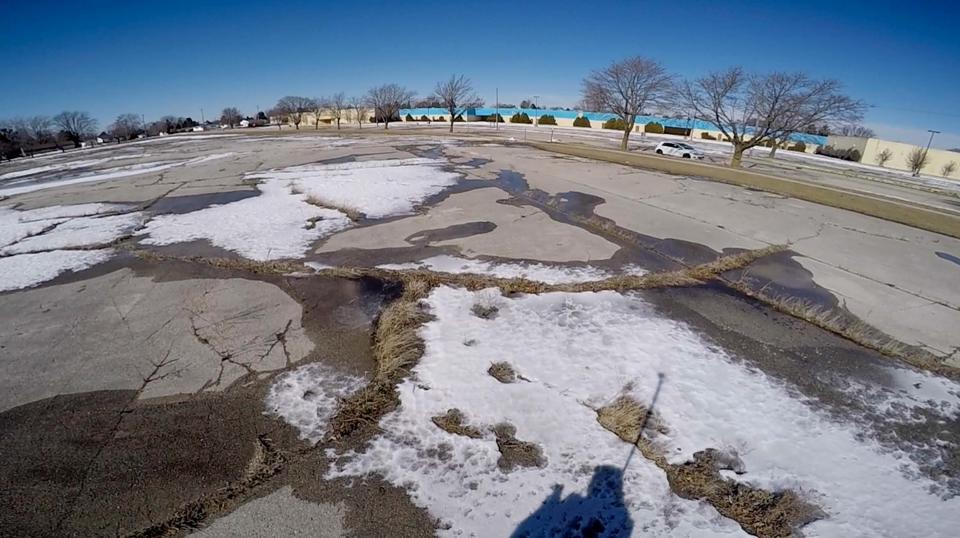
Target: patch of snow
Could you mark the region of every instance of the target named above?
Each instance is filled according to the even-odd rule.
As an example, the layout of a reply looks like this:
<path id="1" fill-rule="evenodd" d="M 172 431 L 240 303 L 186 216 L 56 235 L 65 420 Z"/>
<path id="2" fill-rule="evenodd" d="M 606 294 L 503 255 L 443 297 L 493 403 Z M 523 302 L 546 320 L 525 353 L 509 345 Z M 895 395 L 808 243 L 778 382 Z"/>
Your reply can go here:
<path id="1" fill-rule="evenodd" d="M 531 263 L 491 262 L 446 255 L 439 255 L 416 262 L 400 264 L 389 264 L 378 266 L 385 269 L 401 270 L 408 269 L 427 269 L 439 272 L 458 274 L 470 273 L 488 275 L 504 278 L 522 278 L 552 284 L 601 280 L 613 275 L 602 269 L 586 266 L 568 266 Z M 646 271 L 635 265 L 626 265 L 621 272 L 628 274 L 643 275 Z"/>
<path id="2" fill-rule="evenodd" d="M 15 256 L 0 257 L 0 291 L 7 291 L 35 286 L 52 279 L 66 271 L 80 271 L 107 260 L 114 252 L 109 249 L 101 250 L 59 250 L 47 252 L 15 255 Z"/>
<path id="3" fill-rule="evenodd" d="M 304 265 L 314 270 L 315 271 L 319 271 L 333 268 L 334 266 L 329 265 L 316 262 L 305 262 Z"/>
<path id="4" fill-rule="evenodd" d="M 100 170 L 94 173 L 59 180 L 31 183 L 17 187 L 0 188 L 0 195 L 10 196 L 52 188 L 84 183 L 101 181 L 157 172 L 179 166 L 186 166 L 204 163 L 212 160 L 221 159 L 235 154 L 229 151 L 228 153 L 213 154 L 188 160 L 170 161 L 158 161 L 111 168 Z"/>
<path id="5" fill-rule="evenodd" d="M 299 430 L 300 438 L 315 443 L 322 439 L 326 431 L 327 423 L 335 411 L 340 400 L 360 389 L 366 384 L 365 379 L 338 372 L 331 367 L 321 363 L 314 363 L 297 368 L 280 377 L 270 388 L 266 401 L 268 413 L 279 417 Z"/>
<path id="6" fill-rule="evenodd" d="M 371 218 L 410 213 L 416 204 L 457 182 L 458 174 L 442 170 L 439 166 L 446 163 L 442 160 L 421 158 L 376 160 L 334 164 L 311 164 L 249 174 L 247 178 L 267 180 L 281 180 L 332 206 L 356 209 Z"/>
<path id="7" fill-rule="evenodd" d="M 306 252 L 312 242 L 350 226 L 351 222 L 342 212 L 315 206 L 306 202 L 306 194 L 292 194 L 285 181 L 270 179 L 258 185 L 261 195 L 221 205 L 216 205 L 188 213 L 160 215 L 153 218 L 137 235 L 147 235 L 142 242 L 153 245 L 165 245 L 196 240 L 209 240 L 212 244 L 238 253 L 247 258 L 255 260 L 268 260 L 300 257 Z"/>
<path id="8" fill-rule="evenodd" d="M 60 205 L 21 211 L 6 207 L 0 207 L 0 248 L 5 247 L 30 236 L 36 234 L 53 225 L 59 224 L 70 218 L 101 214 L 125 209 L 127 206 L 120 204 L 90 203 L 64 206 Z"/>
<path id="9" fill-rule="evenodd" d="M 640 297 L 609 292 L 572 294 L 558 293 L 505 298 L 496 290 L 469 291 L 441 286 L 426 301 L 435 318 L 420 330 L 427 349 L 410 378 L 399 385 L 400 407 L 380 421 L 383 432 L 364 451 L 343 457 L 329 472 L 330 476 L 359 476 L 377 472 L 394 484 L 406 488 L 415 502 L 443 520 L 442 535 L 507 536 L 549 496 L 555 483 L 567 491 L 586 495 L 593 470 L 606 466 L 622 468 L 631 447 L 598 425 L 594 410 L 626 391 L 645 404 L 653 398 L 659 373 L 665 377 L 655 406 L 670 432 L 656 436 L 672 463 L 686 461 L 703 448 L 736 449 L 748 472 L 737 479 L 768 489 L 793 488 L 823 509 L 829 516 L 802 529 L 806 536 L 953 536 L 960 523 L 960 496 L 944 500 L 929 491 L 932 485 L 900 451 L 886 451 L 854 424 L 833 422 L 811 402 L 800 400 L 784 385 L 744 365 L 700 337 L 685 324 L 662 317 Z M 662 472 L 646 459 L 634 456 L 623 476 L 623 503 L 634 521 L 633 535 L 690 535 L 743 534 L 741 529 L 706 505 L 673 496 Z M 498 449 L 491 433 L 478 440 L 446 433 L 429 421 L 452 407 L 462 410 L 468 423 L 483 429 L 505 420 L 517 427 L 516 438 L 541 445 L 547 466 L 504 473 L 497 467 Z M 527 380 L 502 385 L 485 372 L 493 361 L 507 361 Z M 485 320 L 470 312 L 479 300 L 499 307 L 498 316 Z"/>
<path id="10" fill-rule="evenodd" d="M 15 244 L 0 249 L 2 255 L 18 254 L 74 247 L 105 244 L 115 240 L 130 232 L 142 224 L 144 218 L 142 213 L 135 212 L 124 214 L 101 217 L 83 217 L 73 218 L 58 224 L 51 230 L 41 235 L 35 235 L 21 240 Z"/>
<path id="11" fill-rule="evenodd" d="M 94 159 L 72 160 L 65 162 L 47 165 L 38 167 L 0 174 L 0 180 L 7 180 L 49 172 L 54 172 L 92 166 L 116 160 L 123 160 L 150 156 L 150 154 L 135 154 L 133 155 L 123 155 Z M 10 181 L 4 184 L 9 185 L 19 183 Z"/>

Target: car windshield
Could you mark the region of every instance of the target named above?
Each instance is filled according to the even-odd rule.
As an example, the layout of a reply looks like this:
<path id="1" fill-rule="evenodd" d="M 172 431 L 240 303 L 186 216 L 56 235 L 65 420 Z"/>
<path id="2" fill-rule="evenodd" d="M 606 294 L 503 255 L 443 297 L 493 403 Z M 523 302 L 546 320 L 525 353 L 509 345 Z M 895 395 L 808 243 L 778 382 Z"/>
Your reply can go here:
<path id="1" fill-rule="evenodd" d="M 678 142 L 677 146 L 682 148 L 685 149 L 695 150 L 696 148 L 693 147 L 685 144 L 679 143 Z"/>

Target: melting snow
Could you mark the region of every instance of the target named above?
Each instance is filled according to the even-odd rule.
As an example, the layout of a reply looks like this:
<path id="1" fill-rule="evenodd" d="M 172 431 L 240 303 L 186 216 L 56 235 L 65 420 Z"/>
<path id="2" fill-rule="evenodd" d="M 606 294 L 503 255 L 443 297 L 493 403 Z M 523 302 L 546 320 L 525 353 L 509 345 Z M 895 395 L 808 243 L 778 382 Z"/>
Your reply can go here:
<path id="1" fill-rule="evenodd" d="M 107 260 L 112 254 L 112 250 L 108 249 L 101 250 L 79 250 L 75 251 L 61 250 L 4 257 L 0 257 L 0 291 L 5 291 L 31 287 L 54 278 L 64 271 L 78 271 L 92 266 Z"/>
<path id="2" fill-rule="evenodd" d="M 658 316 L 644 300 L 611 292 L 571 294 L 557 293 L 508 299 L 495 290 L 476 292 L 440 287 L 426 300 L 436 318 L 422 329 L 427 350 L 410 378 L 398 387 L 402 405 L 380 422 L 384 431 L 363 453 L 344 458 L 330 473 L 333 477 L 381 473 L 388 481 L 407 488 L 414 500 L 445 522 L 444 535 L 506 536 L 550 495 L 555 483 L 564 487 L 564 494 L 586 492 L 593 470 L 605 465 L 622 468 L 630 447 L 598 425 L 594 410 L 626 390 L 642 402 L 651 401 L 659 372 L 665 376 L 656 407 L 670 431 L 658 441 L 673 462 L 682 462 L 703 448 L 736 449 L 748 472 L 737 478 L 767 489 L 793 488 L 822 508 L 829 516 L 804 528 L 806 536 L 953 536 L 960 523 L 960 497 L 944 500 L 929 492 L 932 482 L 921 476 L 903 452 L 886 451 L 851 424 L 834 423 L 775 380 L 745 367 L 681 323 Z M 642 457 L 634 457 L 624 475 L 624 503 L 632 517 L 634 535 L 688 535 L 743 534 L 740 528 L 705 504 L 681 499 L 671 494 L 662 472 Z M 455 407 L 463 411 L 470 425 L 484 428 L 505 420 L 517 426 L 517 438 L 542 445 L 547 467 L 503 473 L 496 465 L 499 455 L 491 433 L 478 440 L 449 434 L 432 425 L 430 418 Z M 493 361 L 509 361 L 527 381 L 503 385 L 485 372 Z M 481 319 L 470 312 L 477 301 L 500 308 L 494 319 Z M 957 386 L 951 383 L 952 390 L 936 390 L 936 396 L 957 404 Z M 902 398 L 902 392 L 891 392 L 888 398 Z"/>
<path id="3" fill-rule="evenodd" d="M 32 192 L 45 189 L 89 182 L 101 181 L 157 172 L 179 166 L 187 166 L 224 158 L 235 154 L 231 152 L 226 153 L 214 154 L 183 161 L 158 161 L 104 169 L 88 174 L 52 181 L 46 181 L 28 184 L 17 187 L 0 188 L 0 194 L 8 196 Z"/>
<path id="4" fill-rule="evenodd" d="M 51 230 L 43 234 L 25 238 L 15 244 L 0 249 L 0 254 L 8 255 L 91 245 L 98 245 L 111 242 L 134 230 L 144 221 L 141 213 L 135 212 L 126 214 L 98 217 L 82 217 L 69 219 L 58 224 Z"/>
<path id="5" fill-rule="evenodd" d="M 157 215 L 138 234 L 147 236 L 142 242 L 146 244 L 162 245 L 206 239 L 214 245 L 236 252 L 249 259 L 264 260 L 301 257 L 313 241 L 352 225 L 351 221 L 341 212 L 316 206 L 306 202 L 306 195 L 291 193 L 285 182 L 273 179 L 258 185 L 261 195 L 226 204 L 218 205 L 184 214 Z"/>
<path id="6" fill-rule="evenodd" d="M 8 246 L 29 236 L 36 234 L 53 225 L 61 223 L 70 218 L 94 215 L 110 212 L 124 210 L 127 206 L 119 204 L 89 203 L 64 206 L 54 206 L 22 211 L 4 207 L 0 207 L 0 248 Z"/>
<path id="7" fill-rule="evenodd" d="M 300 437 L 314 443 L 318 442 L 325 434 L 327 422 L 334 412 L 340 400 L 363 387 L 366 381 L 361 378 L 337 372 L 332 368 L 322 363 L 315 363 L 300 367 L 284 375 L 272 385 L 266 399 L 266 405 L 268 412 L 282 418 L 300 431 Z"/>
<path id="8" fill-rule="evenodd" d="M 286 181 L 308 195 L 314 196 L 328 205 L 356 209 L 370 218 L 379 218 L 391 215 L 410 213 L 416 204 L 457 181 L 458 174 L 441 170 L 440 165 L 445 164 L 443 160 L 420 158 L 377 160 L 335 164 L 311 164 L 252 174 L 249 178 Z"/>
<path id="9" fill-rule="evenodd" d="M 409 269 L 427 269 L 439 272 L 458 274 L 469 273 L 490 275 L 503 278 L 516 278 L 520 277 L 549 284 L 595 281 L 610 277 L 612 274 L 602 269 L 586 266 L 573 266 L 551 265 L 534 263 L 491 262 L 446 255 L 439 255 L 412 263 L 380 265 L 381 268 L 398 270 Z M 628 265 L 623 267 L 622 273 L 640 275 L 647 272 L 635 265 Z"/>

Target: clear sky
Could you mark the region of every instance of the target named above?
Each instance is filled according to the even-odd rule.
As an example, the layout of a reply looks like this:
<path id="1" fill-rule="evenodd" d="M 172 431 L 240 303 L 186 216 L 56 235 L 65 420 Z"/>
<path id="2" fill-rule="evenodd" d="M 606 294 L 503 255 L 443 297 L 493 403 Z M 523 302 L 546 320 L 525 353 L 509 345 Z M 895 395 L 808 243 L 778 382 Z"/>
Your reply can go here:
<path id="1" fill-rule="evenodd" d="M 377 83 L 398 82 L 426 96 L 436 81 L 458 72 L 471 77 L 482 97 L 492 104 L 496 87 L 503 101 L 516 103 L 537 94 L 542 105 L 573 105 L 579 98 L 580 79 L 592 69 L 633 54 L 658 59 L 679 76 L 691 77 L 737 64 L 754 71 L 795 70 L 842 80 L 851 95 L 872 104 L 865 123 L 886 138 L 925 143 L 928 129 L 941 130 L 933 146 L 960 147 L 960 7 L 954 2 L 746 1 L 530 1 L 496 2 L 391 0 L 374 2 L 289 1 L 125 1 L 47 2 L 38 0 L 6 2 L 0 20 L 0 117 L 54 114 L 64 109 L 88 110 L 104 125 L 123 112 L 143 113 L 149 121 L 165 114 L 214 118 L 224 106 L 237 106 L 247 115 L 271 107 L 283 94 L 318 96 L 340 91 L 358 95 Z"/>

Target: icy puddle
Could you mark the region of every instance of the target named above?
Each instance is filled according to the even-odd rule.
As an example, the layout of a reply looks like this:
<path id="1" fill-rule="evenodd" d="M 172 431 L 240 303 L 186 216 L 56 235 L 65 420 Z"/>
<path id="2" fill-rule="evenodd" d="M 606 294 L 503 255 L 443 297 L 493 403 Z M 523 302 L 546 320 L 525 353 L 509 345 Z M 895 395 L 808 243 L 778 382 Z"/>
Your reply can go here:
<path id="1" fill-rule="evenodd" d="M 259 196 L 183 214 L 156 216 L 141 232 L 145 244 L 164 245 L 206 238 L 214 245 L 236 252 L 249 259 L 266 260 L 302 257 L 314 241 L 351 226 L 352 222 L 344 211 L 361 213 L 371 219 L 411 212 L 416 204 L 456 182 L 459 175 L 441 170 L 442 161 L 427 159 L 399 159 L 370 161 L 340 164 L 298 166 L 248 175 L 247 179 L 258 179 Z"/>
<path id="2" fill-rule="evenodd" d="M 671 464 L 691 460 L 694 453 L 711 447 L 740 457 L 742 475 L 724 471 L 724 476 L 770 491 L 792 490 L 826 514 L 803 528 L 804 536 L 953 536 L 960 525 L 960 497 L 941 498 L 904 453 L 882 449 L 853 424 L 832 421 L 775 380 L 747 368 L 679 322 L 658 316 L 644 299 L 610 292 L 570 294 L 561 293 L 505 298 L 496 290 L 473 292 L 441 286 L 425 301 L 435 318 L 421 329 L 427 350 L 408 380 L 399 386 L 401 406 L 381 421 L 382 433 L 361 453 L 342 456 L 330 476 L 362 476 L 375 472 L 408 491 L 414 500 L 442 521 L 441 535 L 508 536 L 518 530 L 551 535 L 602 529 L 599 535 L 684 536 L 744 535 L 744 531 L 705 502 L 683 499 L 672 493 L 662 470 L 637 453 L 625 466 L 632 447 L 598 424 L 596 410 L 625 394 L 649 405 L 662 373 L 663 377 L 654 412 L 665 428 L 652 439 Z M 870 397 L 897 407 L 904 399 L 951 414 L 958 412 L 958 385 L 918 373 L 930 387 L 915 393 L 877 388 Z M 492 363 L 509 363 L 513 376 L 491 375 Z M 450 420 L 455 424 L 441 429 L 432 419 Z"/>

